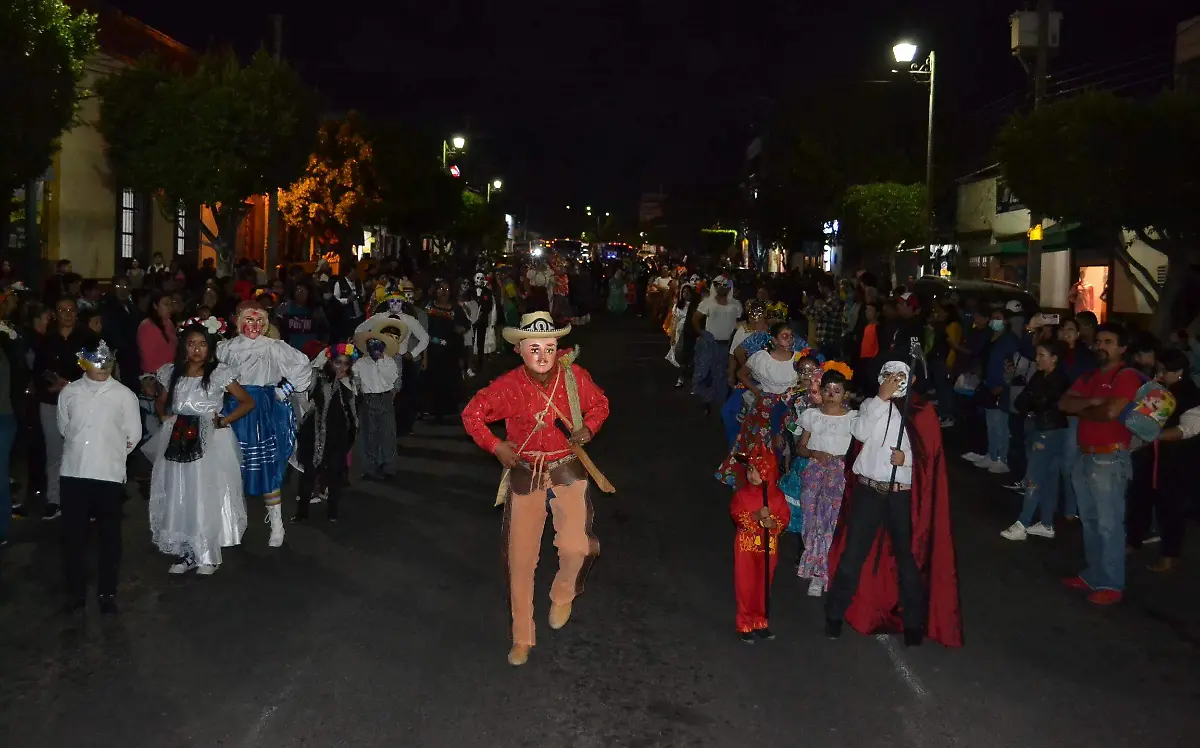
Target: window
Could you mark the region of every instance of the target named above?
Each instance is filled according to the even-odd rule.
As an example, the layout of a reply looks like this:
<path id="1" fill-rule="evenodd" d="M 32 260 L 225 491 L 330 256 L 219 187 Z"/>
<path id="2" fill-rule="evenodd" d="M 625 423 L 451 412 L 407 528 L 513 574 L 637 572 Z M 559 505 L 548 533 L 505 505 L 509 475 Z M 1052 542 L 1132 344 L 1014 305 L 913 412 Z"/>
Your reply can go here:
<path id="1" fill-rule="evenodd" d="M 136 196 L 133 190 L 126 189 L 121 192 L 120 225 L 120 258 L 125 259 L 130 259 L 134 257 L 135 241 L 135 230 L 137 214 Z"/>
<path id="2" fill-rule="evenodd" d="M 185 254 L 187 230 L 187 208 L 182 202 L 177 206 L 175 228 L 175 254 L 181 256 Z"/>

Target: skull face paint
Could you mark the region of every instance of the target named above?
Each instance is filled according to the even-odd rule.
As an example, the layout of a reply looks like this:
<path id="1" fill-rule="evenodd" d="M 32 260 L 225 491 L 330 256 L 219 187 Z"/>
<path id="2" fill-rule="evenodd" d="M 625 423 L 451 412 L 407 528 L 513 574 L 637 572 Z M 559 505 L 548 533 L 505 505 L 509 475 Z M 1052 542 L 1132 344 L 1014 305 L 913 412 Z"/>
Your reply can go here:
<path id="1" fill-rule="evenodd" d="M 482 272 L 477 272 L 474 277 L 474 283 L 476 287 L 482 287 L 486 285 L 486 275 Z"/>

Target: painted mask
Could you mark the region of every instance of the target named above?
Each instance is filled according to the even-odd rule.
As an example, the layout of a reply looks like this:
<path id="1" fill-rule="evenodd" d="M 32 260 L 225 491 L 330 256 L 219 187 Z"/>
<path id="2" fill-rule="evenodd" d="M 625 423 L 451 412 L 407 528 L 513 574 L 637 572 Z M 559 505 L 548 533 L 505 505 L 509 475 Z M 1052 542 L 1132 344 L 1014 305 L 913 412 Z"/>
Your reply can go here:
<path id="1" fill-rule="evenodd" d="M 239 316 L 238 321 L 240 334 L 250 339 L 257 339 L 266 331 L 268 324 L 267 316 L 265 310 L 254 308 L 243 309 Z"/>

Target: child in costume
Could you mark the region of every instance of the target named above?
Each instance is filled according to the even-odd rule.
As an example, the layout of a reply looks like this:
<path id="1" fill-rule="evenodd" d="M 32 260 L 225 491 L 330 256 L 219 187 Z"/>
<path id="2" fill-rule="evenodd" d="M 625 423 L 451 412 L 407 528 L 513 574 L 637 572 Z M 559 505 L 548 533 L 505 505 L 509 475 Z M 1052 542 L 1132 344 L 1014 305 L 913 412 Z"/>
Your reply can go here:
<path id="1" fill-rule="evenodd" d="M 771 581 L 778 561 L 778 538 L 788 524 L 790 511 L 783 495 L 776 486 L 777 462 L 773 451 L 768 445 L 760 444 L 747 457 L 747 464 L 740 466 L 739 486 L 734 493 L 729 510 L 736 525 L 734 549 L 734 569 L 735 595 L 737 606 L 736 625 L 741 640 L 752 644 L 755 638 L 774 639 L 767 619 L 765 579 L 766 571 L 762 565 L 767 562 L 764 545 L 768 545 Z M 764 508 L 763 491 L 767 490 L 767 506 Z"/>
<path id="2" fill-rule="evenodd" d="M 238 337 L 217 344 L 217 359 L 232 368 L 238 381 L 254 401 L 256 407 L 249 415 L 231 424 L 241 448 L 243 489 L 245 495 L 263 497 L 271 530 L 269 545 L 276 548 L 282 545 L 285 533 L 281 510 L 281 488 L 287 465 L 295 447 L 296 419 L 290 398 L 295 394 L 308 392 L 312 381 L 312 369 L 308 357 L 285 342 L 267 337 L 268 317 L 262 305 L 252 301 L 238 305 Z M 227 397 L 227 414 L 238 406 Z"/>
<path id="3" fill-rule="evenodd" d="M 239 384 L 231 367 L 216 362 L 217 336 L 224 332 L 225 322 L 211 316 L 205 323 L 192 318 L 180 328 L 175 363 L 163 365 L 155 375 L 161 389 L 156 405 L 164 424 L 145 449 L 154 466 L 151 479 L 149 513 L 152 540 L 160 551 L 177 558 L 168 573 L 181 574 L 193 570 L 202 575 L 214 574 L 222 561 L 221 548 L 239 545 L 247 523 L 237 440 L 229 426 L 254 408 L 254 402 Z M 227 395 L 237 401 L 237 409 L 225 416 L 220 415 Z"/>
<path id="4" fill-rule="evenodd" d="M 376 479 L 393 476 L 396 453 L 396 432 L 394 400 L 401 387 L 401 371 L 396 359 L 399 349 L 399 340 L 409 334 L 402 323 L 397 319 L 371 317 L 387 327 L 364 323 L 354 338 L 354 348 L 360 352 L 365 349 L 368 355 L 356 358 L 353 369 L 363 395 L 362 433 L 363 437 L 364 479 Z M 396 334 L 383 333 L 383 329 L 396 330 Z"/>
<path id="5" fill-rule="evenodd" d="M 827 362 L 824 366 L 820 384 L 821 402 L 819 407 L 810 408 L 800 415 L 798 423 L 800 434 L 796 451 L 807 463 L 801 476 L 802 486 L 801 492 L 803 552 L 797 570 L 797 576 L 810 580 L 808 591 L 809 596 L 820 596 L 828 587 L 828 555 L 841 507 L 846 483 L 845 456 L 851 445 L 851 430 L 857 418 L 857 412 L 847 407 L 849 382 L 854 374 L 847 365 L 838 362 Z"/>
<path id="6" fill-rule="evenodd" d="M 796 354 L 798 381 L 783 420 L 783 429 L 795 438 L 800 436 L 799 420 L 803 413 L 820 404 L 821 365 L 818 361 L 819 357 L 806 347 Z M 803 482 L 802 475 L 808 463 L 808 458 L 793 453 L 788 471 L 779 482 L 779 486 L 790 506 L 790 522 L 786 532 L 797 535 L 801 534 L 803 525 L 803 508 L 800 500 Z M 803 554 L 803 543 L 799 549 Z"/>
<path id="7" fill-rule="evenodd" d="M 347 482 L 348 462 L 346 457 L 352 448 L 360 425 L 356 404 L 359 382 L 353 374 L 354 362 L 359 359 L 359 352 L 352 344 L 342 343 L 327 349 L 323 356 L 325 360 L 315 378 L 311 399 L 312 407 L 301 428 L 296 449 L 297 461 L 303 471 L 298 493 L 297 510 L 291 521 L 300 522 L 308 519 L 311 496 L 327 492 L 327 515 L 330 522 L 337 521 L 341 490 Z"/>

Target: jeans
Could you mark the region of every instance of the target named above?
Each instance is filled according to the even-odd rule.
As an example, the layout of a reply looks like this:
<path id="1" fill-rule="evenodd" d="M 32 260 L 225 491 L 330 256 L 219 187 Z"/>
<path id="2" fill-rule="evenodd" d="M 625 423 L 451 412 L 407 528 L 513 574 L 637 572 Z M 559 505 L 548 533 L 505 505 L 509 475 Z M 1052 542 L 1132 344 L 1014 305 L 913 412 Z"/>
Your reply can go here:
<path id="1" fill-rule="evenodd" d="M 1126 494 L 1132 471 L 1130 453 L 1124 450 L 1108 454 L 1080 454 L 1075 463 L 1073 478 L 1083 536 L 1086 568 L 1078 575 L 1093 589 L 1123 590 L 1125 583 L 1125 508 Z"/>
<path id="2" fill-rule="evenodd" d="M 998 408 L 984 410 L 985 416 L 988 448 L 987 457 L 994 462 L 1007 462 L 1010 435 L 1009 422 L 1009 414 L 1007 410 Z"/>
<path id="3" fill-rule="evenodd" d="M 57 415 L 57 405 L 44 403 L 39 403 L 39 412 L 46 454 L 46 504 L 56 506 L 60 505 L 60 473 L 63 455 L 64 439 L 58 428 Z"/>
<path id="4" fill-rule="evenodd" d="M 7 538 L 11 516 L 10 456 L 17 428 L 17 421 L 14 413 L 0 415 L 0 542 Z"/>
<path id="5" fill-rule="evenodd" d="M 1030 418 L 1026 423 L 1027 469 L 1026 473 L 1027 485 L 1022 509 L 1019 520 L 1026 528 L 1032 524 L 1035 512 L 1040 508 L 1040 521 L 1048 527 L 1053 527 L 1053 519 L 1058 500 L 1061 461 L 1068 429 L 1038 430 Z"/>
<path id="6" fill-rule="evenodd" d="M 1073 467 L 1080 455 L 1077 440 L 1079 416 L 1068 416 L 1068 425 L 1061 463 L 1061 470 L 1064 486 L 1062 515 L 1068 517 L 1078 517 L 1078 512 L 1076 494 L 1073 482 Z"/>

